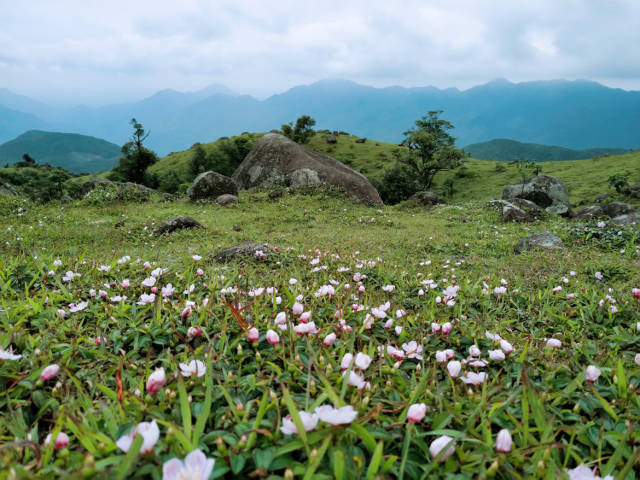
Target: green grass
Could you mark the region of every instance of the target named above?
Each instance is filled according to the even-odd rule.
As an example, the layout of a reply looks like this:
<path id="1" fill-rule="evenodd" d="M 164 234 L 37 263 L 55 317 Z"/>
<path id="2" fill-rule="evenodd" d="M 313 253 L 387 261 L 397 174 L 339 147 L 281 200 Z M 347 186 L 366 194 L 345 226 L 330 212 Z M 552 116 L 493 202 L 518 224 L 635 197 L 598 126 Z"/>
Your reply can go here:
<path id="1" fill-rule="evenodd" d="M 24 357 L 0 362 L 0 465 L 15 478 L 115 478 L 119 472 L 132 478 L 161 478 L 162 463 L 198 448 L 216 461 L 213 478 L 290 478 L 538 478 L 559 478 L 564 470 L 582 463 L 627 480 L 636 479 L 640 440 L 640 367 L 633 361 L 640 348 L 636 327 L 640 314 L 631 289 L 640 287 L 640 230 L 571 223 L 557 217 L 537 224 L 500 224 L 498 214 L 473 201 L 425 210 L 404 206 L 367 208 L 329 190 L 270 199 L 267 191 L 240 192 L 240 203 L 235 209 L 183 201 L 93 205 L 86 200 L 71 204 L 35 206 L 21 199 L 0 199 L 0 325 L 0 346 Z M 465 359 L 470 345 L 477 344 L 483 356 L 498 346 L 485 337 L 486 330 L 502 335 L 516 348 L 503 363 L 490 362 L 485 383 L 475 387 L 450 378 L 434 358 L 435 351 L 452 348 L 458 361 Z M 334 427 L 322 422 L 304 435 L 285 435 L 279 430 L 287 414 L 312 410 L 322 404 L 351 405 L 359 412 L 352 424 Z M 140 421 L 157 421 L 161 436 L 149 455 L 124 454 L 114 443 Z M 226 265 L 212 259 L 217 249 L 249 240 L 267 242 L 279 252 Z M 556 232 L 568 245 L 564 251 L 512 253 L 518 238 L 543 228 Z M 347 385 L 340 371 L 341 359 L 344 353 L 367 352 L 374 360 L 362 374 L 371 387 L 362 391 Z M 144 264 L 168 269 L 158 277 L 157 287 L 173 284 L 176 293 L 163 302 L 137 306 L 138 296 L 151 290 L 140 283 L 151 274 Z M 191 215 L 207 228 L 156 238 L 149 234 L 160 222 L 179 215 Z M 370 309 L 388 301 L 399 336 L 378 319 L 371 330 L 364 329 L 365 311 L 353 311 L 353 303 Z M 290 311 L 299 294 L 320 334 L 300 337 L 290 331 L 297 321 Z M 377 354 L 378 346 L 401 345 L 415 339 L 423 348 L 423 359 L 398 360 Z M 455 453 L 442 464 L 432 460 L 428 445 L 443 433 L 456 439 Z M 179 363 L 195 359 L 206 362 L 206 376 L 178 379 Z M 145 393 L 145 381 L 160 366 L 167 372 L 167 383 L 155 397 Z M 510 429 L 514 441 L 511 453 L 497 454 L 494 439 L 501 428 Z M 70 445 L 57 451 L 43 443 L 47 434 L 61 431 L 69 435 Z M 405 417 L 412 403 L 426 403 L 427 417 L 413 426 Z M 436 301 L 455 280 L 460 289 L 452 308 Z M 90 296 L 90 288 L 129 297 L 118 304 Z M 39 372 L 51 362 L 62 366 L 57 378 L 42 383 Z M 248 342 L 240 317 L 260 330 L 259 343 Z M 594 385 L 585 381 L 585 367 L 596 364 L 603 373 Z M 276 329 L 274 317 L 284 311 L 291 321 L 287 333 Z M 451 335 L 433 334 L 430 324 L 453 322 Z M 273 295 L 249 296 L 258 287 L 277 287 L 280 306 Z M 267 328 L 279 331 L 281 344 L 274 348 L 264 338 Z M 190 341 L 185 334 L 190 325 L 200 325 L 204 336 Z M 549 336 L 562 340 L 563 348 L 552 351 L 543 345 Z M 314 295 L 335 280 L 334 297 Z M 341 309 L 350 331 L 343 331 L 334 315 Z M 339 338 L 330 348 L 321 343 L 329 331 Z M 72 314 L 68 304 L 89 301 L 85 309 Z M 181 315 L 188 301 L 196 302 L 188 319 Z M 365 292 L 358 293 L 354 273 L 360 272 Z M 494 294 L 502 279 L 508 282 L 505 295 Z M 61 280 L 67 270 L 81 274 L 70 282 Z M 422 282 L 431 278 L 439 287 L 429 291 Z M 405 309 L 408 316 L 396 320 L 396 309 Z M 232 286 L 238 290 L 225 296 L 219 290 Z M 240 314 L 234 315 L 228 302 L 235 302 Z M 110 265 L 108 273 L 96 270 L 100 265 Z M 130 281 L 129 289 L 119 287 L 124 278 Z M 108 340 L 96 346 L 96 336 Z"/>

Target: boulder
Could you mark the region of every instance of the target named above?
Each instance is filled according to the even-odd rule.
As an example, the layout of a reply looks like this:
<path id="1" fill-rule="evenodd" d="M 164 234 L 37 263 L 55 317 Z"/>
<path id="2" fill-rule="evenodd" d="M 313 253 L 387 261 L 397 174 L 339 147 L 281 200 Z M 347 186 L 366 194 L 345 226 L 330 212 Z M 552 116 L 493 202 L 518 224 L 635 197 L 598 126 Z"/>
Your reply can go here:
<path id="1" fill-rule="evenodd" d="M 498 212 L 502 212 L 502 211 L 504 207 L 509 205 L 513 205 L 513 204 L 504 200 L 497 199 L 493 199 L 489 201 L 488 201 L 486 205 L 489 208 Z"/>
<path id="2" fill-rule="evenodd" d="M 602 194 L 595 198 L 594 201 L 596 203 L 602 203 L 612 198 L 613 198 L 611 194 L 605 193 L 606 194 Z"/>
<path id="3" fill-rule="evenodd" d="M 99 185 L 112 185 L 116 183 L 104 178 L 97 177 L 86 182 L 82 184 L 79 191 L 81 196 L 85 197 Z"/>
<path id="4" fill-rule="evenodd" d="M 534 221 L 534 218 L 526 212 L 520 208 L 512 204 L 510 204 L 503 207 L 502 214 L 502 220 L 504 223 L 513 222 L 530 222 Z"/>
<path id="5" fill-rule="evenodd" d="M 621 226 L 629 225 L 640 224 L 640 212 L 634 212 L 618 216 L 611 219 L 611 223 Z"/>
<path id="6" fill-rule="evenodd" d="M 366 142 L 366 138 L 359 138 L 355 140 L 355 143 L 362 144 Z"/>
<path id="7" fill-rule="evenodd" d="M 102 178 L 95 178 L 82 184 L 80 191 L 80 195 L 84 198 L 92 197 L 94 194 L 102 189 L 109 189 L 109 194 L 112 200 L 139 202 L 145 202 L 151 200 L 153 194 L 158 195 L 165 200 L 170 200 L 174 197 L 171 194 L 159 192 L 147 186 L 131 182 L 117 182 Z"/>
<path id="8" fill-rule="evenodd" d="M 603 214 L 610 217 L 616 217 L 630 213 L 634 210 L 629 204 L 621 202 L 611 202 L 602 206 Z"/>
<path id="9" fill-rule="evenodd" d="M 442 205 L 446 204 L 446 201 L 433 192 L 427 191 L 421 191 L 414 194 L 411 199 L 422 205 L 427 206 L 438 205 Z"/>
<path id="10" fill-rule="evenodd" d="M 511 203 L 517 207 L 534 216 L 537 215 L 542 215 L 546 212 L 544 209 L 533 202 L 522 198 L 515 198 Z"/>
<path id="11" fill-rule="evenodd" d="M 265 255 L 269 255 L 275 251 L 266 244 L 255 242 L 244 242 L 242 244 L 226 248 L 218 252 L 214 257 L 216 261 L 224 263 L 243 258 L 257 258 L 260 252 Z"/>
<path id="12" fill-rule="evenodd" d="M 540 231 L 519 240 L 519 241 L 515 248 L 515 253 L 521 253 L 536 247 L 548 249 L 560 249 L 564 248 L 564 244 L 560 238 L 554 234 L 548 231 Z"/>
<path id="13" fill-rule="evenodd" d="M 190 217 L 184 216 L 180 216 L 164 222 L 160 225 L 154 230 L 153 234 L 157 236 L 165 234 L 170 234 L 177 230 L 189 228 L 196 228 L 203 229 L 205 228 L 199 222 L 194 219 Z"/>
<path id="14" fill-rule="evenodd" d="M 564 215 L 570 215 L 571 208 L 567 189 L 564 183 L 558 178 L 545 175 L 539 175 L 528 179 L 523 183 L 508 185 L 503 191 L 502 199 L 512 202 L 514 199 L 519 198 L 531 201 L 549 213 Z"/>
<path id="15" fill-rule="evenodd" d="M 266 134 L 256 143 L 251 151 L 233 174 L 232 178 L 240 188 L 267 187 L 282 185 L 299 188 L 316 185 L 323 185 L 340 187 L 350 196 L 362 201 L 375 204 L 382 204 L 379 194 L 367 179 L 362 175 L 329 156 L 318 153 L 301 146 L 282 135 L 274 134 Z"/>
<path id="16" fill-rule="evenodd" d="M 631 185 L 626 189 L 625 194 L 635 198 L 640 198 L 640 182 L 634 183 L 636 184 Z"/>
<path id="17" fill-rule="evenodd" d="M 18 196 L 19 192 L 10 184 L 1 180 L 0 181 L 0 195 L 5 196 Z"/>
<path id="18" fill-rule="evenodd" d="M 337 139 L 336 135 L 332 134 L 326 137 L 326 142 L 329 144 L 335 144 L 337 143 Z"/>
<path id="19" fill-rule="evenodd" d="M 578 220 L 587 220 L 604 216 L 603 208 L 597 205 L 593 205 L 577 211 L 573 217 L 573 219 Z"/>
<path id="20" fill-rule="evenodd" d="M 224 194 L 219 196 L 215 199 L 215 203 L 222 206 L 231 206 L 237 204 L 239 200 L 237 196 L 229 194 Z"/>
<path id="21" fill-rule="evenodd" d="M 213 171 L 208 171 L 200 174 L 196 177 L 192 184 L 187 190 L 187 194 L 191 200 L 208 199 L 214 199 L 224 194 L 238 195 L 238 187 L 235 181 L 231 178 Z"/>

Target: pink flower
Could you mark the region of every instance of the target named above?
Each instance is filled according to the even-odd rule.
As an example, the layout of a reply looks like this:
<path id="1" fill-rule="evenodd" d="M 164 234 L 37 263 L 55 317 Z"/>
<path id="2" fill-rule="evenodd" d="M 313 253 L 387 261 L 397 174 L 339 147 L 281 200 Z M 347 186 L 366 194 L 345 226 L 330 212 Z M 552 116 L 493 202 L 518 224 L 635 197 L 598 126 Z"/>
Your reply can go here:
<path id="1" fill-rule="evenodd" d="M 547 340 L 546 345 L 547 346 L 551 348 L 561 348 L 562 344 L 562 342 L 561 341 L 556 339 L 551 338 Z"/>
<path id="2" fill-rule="evenodd" d="M 633 298 L 640 299 L 640 288 L 633 288 L 632 290 L 632 294 Z"/>
<path id="3" fill-rule="evenodd" d="M 486 373 L 484 372 L 477 373 L 473 372 L 469 372 L 464 376 L 459 378 L 465 383 L 474 385 L 478 385 L 484 382 L 486 378 Z"/>
<path id="4" fill-rule="evenodd" d="M 444 351 L 436 351 L 435 356 L 436 361 L 441 364 L 445 363 L 447 359 Z"/>
<path id="5" fill-rule="evenodd" d="M 192 479 L 205 480 L 209 478 L 214 468 L 215 460 L 206 457 L 202 451 L 196 449 L 191 452 L 185 457 L 184 462 L 176 458 L 172 458 L 163 464 L 163 480 L 185 480 Z"/>
<path id="6" fill-rule="evenodd" d="M 156 278 L 152 276 L 147 278 L 142 282 L 142 286 L 148 287 L 152 287 L 154 286 L 156 282 Z"/>
<path id="7" fill-rule="evenodd" d="M 152 395 L 154 395 L 160 391 L 166 382 L 166 377 L 164 369 L 162 367 L 155 370 L 149 377 L 146 383 L 146 390 Z"/>
<path id="8" fill-rule="evenodd" d="M 274 330 L 269 329 L 266 334 L 266 338 L 268 342 L 272 345 L 278 345 L 280 341 L 279 336 Z"/>
<path id="9" fill-rule="evenodd" d="M 447 350 L 444 350 L 445 355 L 447 359 L 453 359 L 455 355 L 455 354 L 454 350 L 450 349 L 445 349 Z"/>
<path id="10" fill-rule="evenodd" d="M 180 363 L 179 366 L 181 370 L 181 375 L 185 377 L 189 377 L 194 376 L 201 377 L 205 375 L 206 371 L 206 367 L 205 363 L 199 360 L 193 360 L 188 364 L 184 363 Z"/>
<path id="11" fill-rule="evenodd" d="M 317 413 L 309 413 L 305 411 L 299 411 L 298 413 L 304 429 L 306 432 L 313 430 L 317 425 L 319 419 Z M 282 421 L 281 432 L 287 435 L 298 433 L 297 427 L 293 421 L 291 415 L 287 415 Z"/>
<path id="12" fill-rule="evenodd" d="M 284 312 L 279 312 L 276 316 L 274 320 L 275 323 L 278 324 L 282 324 L 286 323 L 287 319 L 286 318 L 286 313 Z"/>
<path id="13" fill-rule="evenodd" d="M 357 411 L 350 405 L 336 409 L 329 405 L 323 405 L 316 408 L 315 412 L 318 416 L 318 418 L 324 422 L 329 423 L 335 426 L 342 424 L 351 423 L 357 416 Z"/>
<path id="14" fill-rule="evenodd" d="M 434 440 L 430 445 L 429 449 L 431 456 L 435 459 L 444 449 L 444 453 L 440 456 L 439 462 L 443 462 L 450 456 L 455 452 L 455 447 L 453 442 L 453 438 L 446 435 L 443 435 Z M 448 445 L 448 448 L 445 450 L 445 449 Z"/>
<path id="15" fill-rule="evenodd" d="M 199 337 L 203 333 L 201 327 L 199 326 L 191 326 L 187 331 L 187 337 L 191 339 Z"/>
<path id="16" fill-rule="evenodd" d="M 147 454 L 152 451 L 159 438 L 159 429 L 155 419 L 151 422 L 142 422 L 133 427 L 130 432 L 117 440 L 116 444 L 123 452 L 128 452 L 137 434 L 143 436 L 143 442 L 140 451 L 143 454 Z"/>
<path id="17" fill-rule="evenodd" d="M 200 268 L 199 267 L 196 271 L 196 272 L 198 276 L 202 276 L 204 275 L 204 271 Z"/>
<path id="18" fill-rule="evenodd" d="M 447 322 L 442 325 L 442 331 L 443 335 L 447 335 L 451 333 L 452 329 L 452 325 L 451 322 Z"/>
<path id="19" fill-rule="evenodd" d="M 408 420 L 414 423 L 418 423 L 422 421 L 426 414 L 427 408 L 426 404 L 422 403 L 417 404 L 413 404 L 409 407 L 407 417 L 408 415 Z"/>
<path id="20" fill-rule="evenodd" d="M 350 371 L 349 376 L 347 381 L 348 385 L 356 387 L 359 389 L 367 388 L 369 387 L 369 383 L 365 381 L 363 376 L 359 375 L 355 371 Z M 346 374 L 346 370 L 343 374 L 343 378 Z"/>
<path id="21" fill-rule="evenodd" d="M 489 350 L 488 352 L 491 360 L 500 362 L 505 360 L 505 353 L 501 350 Z"/>
<path id="22" fill-rule="evenodd" d="M 187 319 L 189 318 L 192 312 L 192 310 L 190 306 L 186 306 L 181 313 L 181 317 L 186 320 Z"/>
<path id="23" fill-rule="evenodd" d="M 63 432 L 59 432 L 56 438 L 55 445 L 55 449 L 58 450 L 68 445 L 69 443 L 69 438 L 67 434 Z M 51 433 L 49 433 L 45 439 L 44 443 L 45 445 L 49 445 L 51 441 Z"/>
<path id="24" fill-rule="evenodd" d="M 586 370 L 586 381 L 593 383 L 597 380 L 601 373 L 601 372 L 597 367 L 593 365 L 589 365 Z"/>
<path id="25" fill-rule="evenodd" d="M 311 316 L 311 312 L 309 311 L 305 311 L 307 312 L 303 312 L 300 316 L 300 322 L 305 323 L 307 323 L 309 320 Z"/>
<path id="26" fill-rule="evenodd" d="M 294 325 L 294 330 L 298 335 L 309 334 L 315 334 L 317 333 L 317 329 L 315 325 L 315 322 L 310 322 L 306 323 L 302 323 L 295 326 Z"/>
<path id="27" fill-rule="evenodd" d="M 292 314 L 297 316 L 301 315 L 304 311 L 304 306 L 300 303 L 296 301 L 293 306 L 292 309 Z"/>
<path id="28" fill-rule="evenodd" d="M 452 378 L 456 378 L 458 375 L 461 369 L 461 361 L 452 360 L 447 363 L 447 367 L 446 367 L 449 374 Z"/>
<path id="29" fill-rule="evenodd" d="M 335 341 L 337 337 L 335 333 L 334 334 L 333 332 L 327 335 L 326 335 L 323 341 L 323 344 L 326 346 L 331 346 Z"/>
<path id="30" fill-rule="evenodd" d="M 358 353 L 357 353 L 354 361 L 356 367 L 364 371 L 368 368 L 372 360 L 370 356 L 361 352 L 360 352 Z"/>
<path id="31" fill-rule="evenodd" d="M 341 370 L 345 370 L 349 368 L 353 361 L 353 355 L 350 353 L 345 353 L 341 361 Z"/>
<path id="32" fill-rule="evenodd" d="M 513 352 L 513 347 L 509 341 L 503 339 L 501 340 L 500 341 L 500 346 L 502 350 L 505 354 L 509 354 L 509 353 Z"/>
<path id="33" fill-rule="evenodd" d="M 609 475 L 605 476 L 603 479 L 595 473 L 595 470 L 592 470 L 586 466 L 581 465 L 573 469 L 566 471 L 568 475 L 570 480 L 609 480 L 613 480 L 613 476 Z"/>
<path id="34" fill-rule="evenodd" d="M 248 331 L 247 335 L 247 339 L 252 342 L 257 342 L 259 339 L 259 331 L 257 328 L 253 327 Z"/>
<path id="35" fill-rule="evenodd" d="M 502 429 L 498 434 L 496 440 L 496 447 L 497 451 L 503 453 L 507 453 L 511 451 L 512 443 L 512 437 L 508 429 Z"/>
<path id="36" fill-rule="evenodd" d="M 479 349 L 476 345 L 473 345 L 469 347 L 469 355 L 472 357 L 478 357 L 481 355 L 481 351 Z"/>
<path id="37" fill-rule="evenodd" d="M 634 359 L 636 364 L 639 366 L 640 366 L 640 353 L 639 353 L 637 354 L 636 354 Z"/>
<path id="38" fill-rule="evenodd" d="M 60 369 L 60 367 L 56 364 L 51 364 L 46 367 L 45 367 L 40 376 L 40 377 L 42 381 L 46 381 L 50 380 L 55 377 L 58 373 Z"/>

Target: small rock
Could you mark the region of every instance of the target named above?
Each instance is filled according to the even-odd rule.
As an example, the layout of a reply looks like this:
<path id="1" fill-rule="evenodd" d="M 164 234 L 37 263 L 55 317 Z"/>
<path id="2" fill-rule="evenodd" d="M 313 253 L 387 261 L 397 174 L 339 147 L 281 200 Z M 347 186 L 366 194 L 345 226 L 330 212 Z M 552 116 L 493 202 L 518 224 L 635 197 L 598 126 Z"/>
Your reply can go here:
<path id="1" fill-rule="evenodd" d="M 637 224 L 640 224 L 640 212 L 635 212 L 626 214 L 618 216 L 611 219 L 611 223 L 621 226 Z"/>
<path id="2" fill-rule="evenodd" d="M 257 258 L 256 252 L 262 252 L 265 256 L 274 253 L 273 249 L 266 244 L 255 242 L 244 242 L 242 244 L 226 248 L 217 253 L 214 257 L 216 261 L 224 263 L 232 261 L 236 259 L 245 258 Z"/>
<path id="3" fill-rule="evenodd" d="M 539 247 L 547 249 L 561 249 L 565 247 L 561 239 L 556 235 L 548 231 L 541 231 L 520 239 L 515 248 L 515 253 L 521 253 L 524 251 L 529 250 L 535 247 Z"/>
<path id="4" fill-rule="evenodd" d="M 428 206 L 435 205 L 442 205 L 446 204 L 446 201 L 433 192 L 427 191 L 421 191 L 414 194 L 411 198 L 422 205 Z"/>
<path id="5" fill-rule="evenodd" d="M 228 194 L 224 194 L 219 196 L 215 199 L 215 203 L 216 203 L 222 206 L 230 206 L 234 205 L 238 203 L 238 197 L 234 195 Z"/>
<path id="6" fill-rule="evenodd" d="M 366 138 L 360 138 L 356 140 L 355 139 L 355 143 L 362 144 L 366 142 Z"/>
<path id="7" fill-rule="evenodd" d="M 602 210 L 604 214 L 612 218 L 631 213 L 633 210 L 629 204 L 620 202 L 612 202 L 602 206 Z"/>
<path id="8" fill-rule="evenodd" d="M 157 236 L 165 234 L 168 234 L 180 229 L 191 228 L 196 228 L 205 229 L 202 225 L 194 219 L 190 217 L 184 216 L 180 216 L 162 223 L 159 227 L 154 230 L 153 234 Z"/>
<path id="9" fill-rule="evenodd" d="M 594 201 L 596 203 L 602 203 L 612 198 L 612 197 L 610 194 L 606 193 L 604 194 L 602 194 L 595 198 Z"/>
<path id="10" fill-rule="evenodd" d="M 232 226 L 232 230 L 238 232 L 242 231 L 242 227 L 238 224 L 235 224 Z"/>
<path id="11" fill-rule="evenodd" d="M 329 144 L 336 144 L 337 142 L 337 137 L 334 135 L 332 134 L 327 136 L 326 141 Z"/>
<path id="12" fill-rule="evenodd" d="M 592 205 L 578 211 L 574 215 L 573 219 L 580 220 L 588 220 L 594 218 L 602 217 L 604 215 L 602 207 L 597 205 Z"/>
<path id="13" fill-rule="evenodd" d="M 514 205 L 508 205 L 503 207 L 502 214 L 502 220 L 504 223 L 515 222 L 531 222 L 535 219 L 526 212 L 520 208 Z"/>

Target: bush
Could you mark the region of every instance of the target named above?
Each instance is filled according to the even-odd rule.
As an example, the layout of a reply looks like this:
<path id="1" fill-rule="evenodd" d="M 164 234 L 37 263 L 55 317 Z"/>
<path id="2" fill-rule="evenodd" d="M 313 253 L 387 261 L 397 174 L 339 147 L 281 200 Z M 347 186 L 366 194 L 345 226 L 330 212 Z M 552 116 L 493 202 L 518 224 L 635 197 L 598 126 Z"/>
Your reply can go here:
<path id="1" fill-rule="evenodd" d="M 385 172 L 380 179 L 374 181 L 374 186 L 378 191 L 384 203 L 389 204 L 395 204 L 407 199 L 417 192 L 423 189 L 413 173 L 409 168 L 402 164 L 397 164 Z"/>

